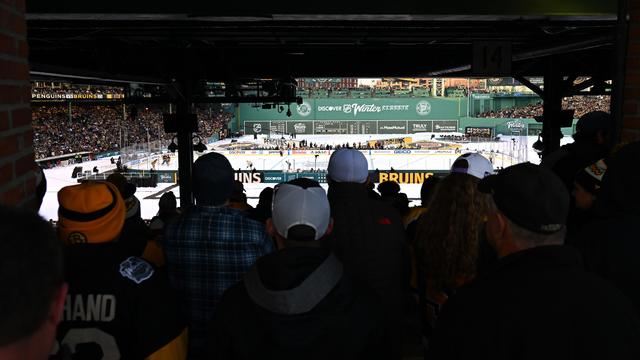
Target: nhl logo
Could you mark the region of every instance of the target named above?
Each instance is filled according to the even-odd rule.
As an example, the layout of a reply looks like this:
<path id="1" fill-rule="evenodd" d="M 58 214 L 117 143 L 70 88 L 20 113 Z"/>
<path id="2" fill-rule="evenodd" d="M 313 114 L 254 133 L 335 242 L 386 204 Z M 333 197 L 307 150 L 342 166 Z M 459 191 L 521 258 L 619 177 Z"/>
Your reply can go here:
<path id="1" fill-rule="evenodd" d="M 416 106 L 416 110 L 419 115 L 424 116 L 428 115 L 430 113 L 431 109 L 431 104 L 427 101 L 420 101 Z"/>
<path id="2" fill-rule="evenodd" d="M 253 129 L 254 133 L 261 133 L 262 129 L 262 125 L 258 123 L 254 124 L 253 125 Z"/>

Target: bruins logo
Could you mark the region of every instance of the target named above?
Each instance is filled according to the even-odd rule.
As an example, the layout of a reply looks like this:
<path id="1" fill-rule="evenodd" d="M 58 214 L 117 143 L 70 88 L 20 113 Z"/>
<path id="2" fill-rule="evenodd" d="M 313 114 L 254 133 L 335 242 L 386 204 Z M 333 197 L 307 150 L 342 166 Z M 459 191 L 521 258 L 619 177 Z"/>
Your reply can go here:
<path id="1" fill-rule="evenodd" d="M 68 237 L 68 243 L 71 244 L 80 244 L 87 243 L 87 237 L 83 233 L 77 232 L 72 232 Z"/>

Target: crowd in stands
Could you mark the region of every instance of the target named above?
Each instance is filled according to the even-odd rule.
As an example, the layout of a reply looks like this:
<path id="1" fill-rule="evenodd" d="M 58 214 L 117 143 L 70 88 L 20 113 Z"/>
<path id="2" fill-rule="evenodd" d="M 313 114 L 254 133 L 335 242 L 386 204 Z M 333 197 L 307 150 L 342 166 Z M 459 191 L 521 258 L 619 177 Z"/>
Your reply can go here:
<path id="1" fill-rule="evenodd" d="M 122 105 L 74 104 L 70 107 L 66 105 L 33 105 L 32 112 L 32 117 L 34 132 L 34 149 L 37 159 L 86 151 L 95 153 L 117 150 L 124 146 L 147 143 L 149 141 L 165 140 L 170 141 L 173 135 L 164 133 L 162 118 L 162 109 L 154 107 L 138 107 L 134 112 L 130 107 L 124 114 Z M 232 115 L 224 110 L 219 106 L 199 106 L 195 108 L 199 123 L 199 134 L 205 139 L 218 134 L 220 130 L 224 128 L 231 119 Z"/>
<path id="2" fill-rule="evenodd" d="M 196 159 L 191 173 L 195 205 L 177 209 L 175 196 L 165 194 L 151 229 L 141 220 L 136 188 L 117 172 L 104 181 L 86 182 L 59 190 L 59 220 L 56 231 L 45 221 L 27 210 L 0 207 L 0 282 L 3 286 L 0 307 L 5 313 L 0 325 L 0 359 L 86 359 L 103 358 L 150 359 L 394 359 L 423 357 L 433 359 L 640 359 L 640 276 L 637 226 L 640 216 L 640 158 L 640 141 L 613 147 L 608 131 L 611 118 L 606 112 L 590 112 L 578 120 L 575 142 L 545 156 L 541 165 L 522 163 L 496 172 L 490 161 L 478 152 L 459 155 L 447 176 L 425 180 L 421 191 L 422 205 L 411 209 L 398 182 L 382 182 L 375 192 L 364 154 L 347 146 L 333 153 L 327 167 L 328 192 L 313 180 L 301 178 L 264 190 L 255 209 L 247 204 L 243 185 L 234 179 L 234 170 L 225 155 L 210 152 Z M 420 323 L 419 335 L 411 333 L 411 322 Z"/>
<path id="3" fill-rule="evenodd" d="M 610 96 L 598 95 L 600 96 L 575 96 L 562 99 L 562 109 L 571 109 L 575 110 L 574 117 L 579 118 L 585 114 L 594 111 L 609 111 L 610 107 Z M 543 115 L 543 106 L 541 102 L 537 104 L 530 104 L 523 106 L 502 109 L 495 111 L 490 111 L 478 114 L 476 117 L 489 118 L 531 118 Z"/>

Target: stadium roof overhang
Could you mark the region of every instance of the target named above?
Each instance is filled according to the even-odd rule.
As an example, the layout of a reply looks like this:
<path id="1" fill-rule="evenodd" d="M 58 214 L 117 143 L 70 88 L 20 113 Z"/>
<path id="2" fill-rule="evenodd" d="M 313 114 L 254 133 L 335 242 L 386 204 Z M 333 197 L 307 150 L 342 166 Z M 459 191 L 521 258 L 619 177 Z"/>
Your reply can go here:
<path id="1" fill-rule="evenodd" d="M 27 18 L 31 68 L 35 76 L 42 77 L 64 74 L 85 78 L 140 81 L 163 84 L 173 78 L 205 79 L 215 81 L 262 78 L 295 77 L 472 76 L 473 43 L 492 41 L 510 44 L 513 61 L 511 71 L 514 76 L 539 76 L 544 74 L 551 58 L 556 70 L 566 75 L 593 76 L 610 79 L 614 71 L 617 13 L 617 2 L 609 0 L 564 0 L 516 2 L 510 0 L 437 2 L 401 0 L 365 3 L 335 0 L 307 2 L 265 1 L 255 4 L 244 1 L 186 3 L 142 0 L 136 1 L 93 1 L 67 0 L 63 1 L 27 1 Z"/>

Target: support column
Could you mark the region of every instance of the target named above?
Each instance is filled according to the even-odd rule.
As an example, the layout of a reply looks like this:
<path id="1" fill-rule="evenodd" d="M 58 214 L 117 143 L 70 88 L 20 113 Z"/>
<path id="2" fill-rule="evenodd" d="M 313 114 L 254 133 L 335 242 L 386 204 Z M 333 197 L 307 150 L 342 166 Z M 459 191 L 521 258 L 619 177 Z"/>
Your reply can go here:
<path id="1" fill-rule="evenodd" d="M 560 147 L 561 132 L 560 122 L 560 118 L 562 107 L 562 76 L 554 68 L 552 59 L 550 59 L 544 79 L 544 84 L 543 99 L 544 103 L 543 110 L 543 130 L 542 132 L 544 148 L 543 157 L 556 150 Z"/>
<path id="2" fill-rule="evenodd" d="M 183 96 L 177 104 L 176 108 L 179 121 L 179 129 L 177 134 L 178 140 L 178 168 L 180 199 L 180 207 L 185 208 L 193 204 L 192 172 L 193 158 L 193 147 L 192 138 L 193 134 L 186 121 L 187 115 L 191 114 L 191 89 L 190 82 L 186 81 L 183 87 Z"/>

